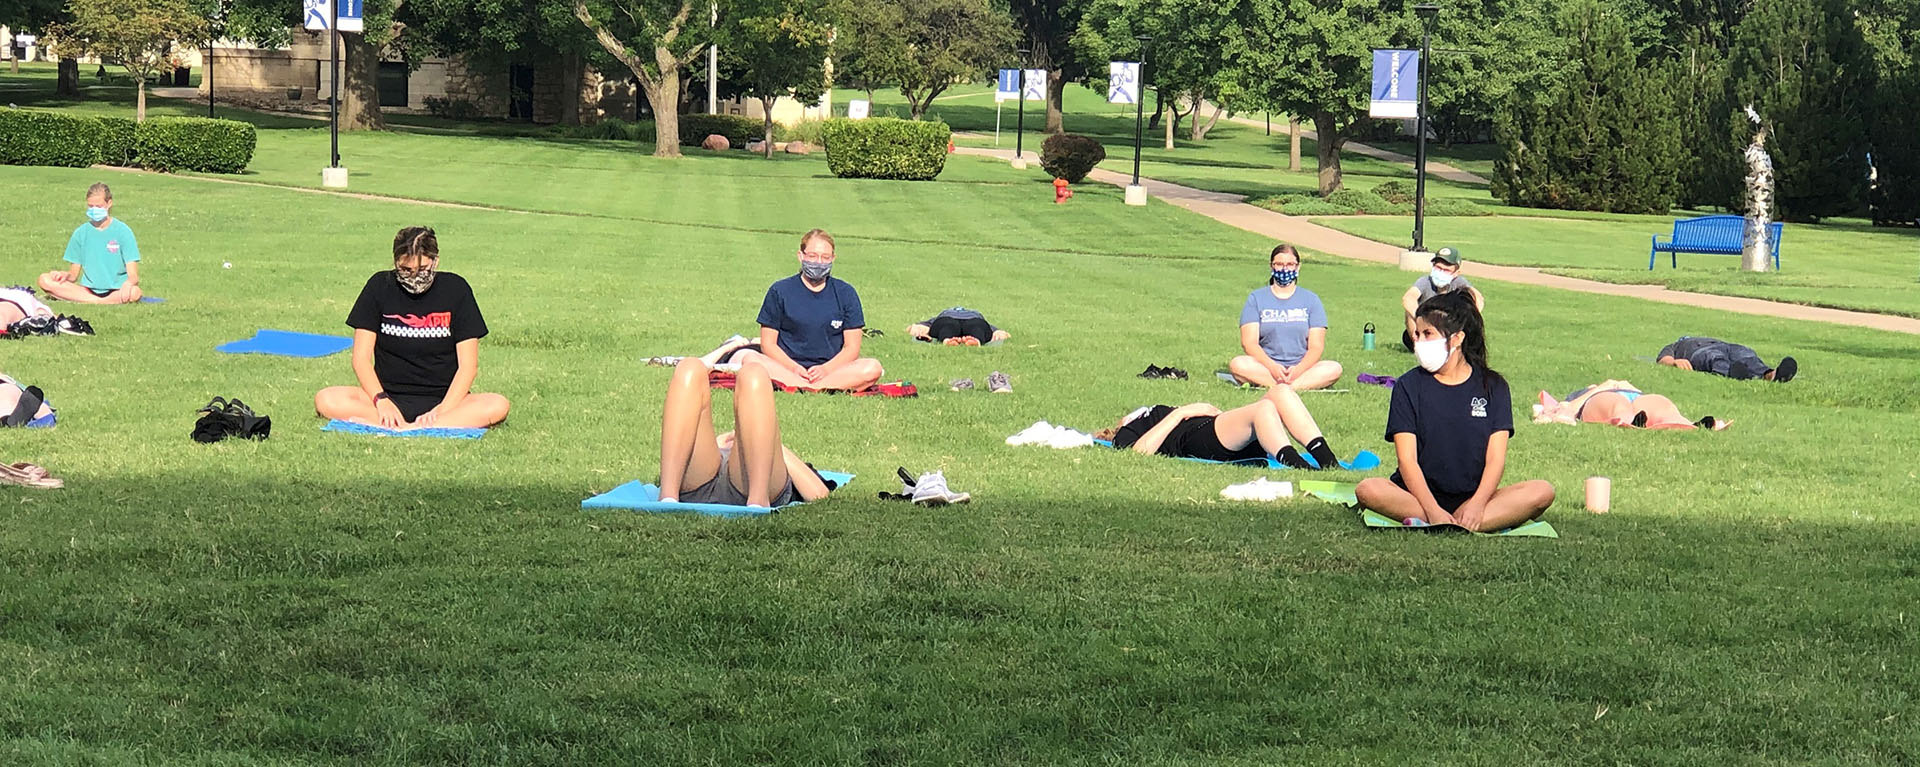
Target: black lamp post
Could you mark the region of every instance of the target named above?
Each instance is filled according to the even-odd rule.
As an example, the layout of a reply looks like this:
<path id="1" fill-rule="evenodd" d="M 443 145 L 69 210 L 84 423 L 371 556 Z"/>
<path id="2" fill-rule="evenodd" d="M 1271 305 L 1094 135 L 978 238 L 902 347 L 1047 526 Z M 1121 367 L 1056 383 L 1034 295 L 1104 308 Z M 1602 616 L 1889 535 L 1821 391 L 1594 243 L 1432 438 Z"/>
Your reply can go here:
<path id="1" fill-rule="evenodd" d="M 225 21 L 227 13 L 227 3 L 222 0 L 210 18 L 209 32 L 204 77 L 207 86 L 209 103 L 208 110 L 208 118 L 215 118 L 214 65 L 215 52 L 214 45 L 218 38 L 224 33 Z"/>
<path id="2" fill-rule="evenodd" d="M 1018 63 L 1020 73 L 1019 80 L 1020 93 L 1017 102 L 1016 147 L 1016 160 L 1022 160 L 1023 145 L 1022 141 L 1024 134 L 1024 101 L 1027 73 L 1027 58 L 1031 53 L 1030 49 L 1020 48 L 1016 50 L 1019 59 Z"/>
<path id="3" fill-rule="evenodd" d="M 1135 38 L 1140 43 L 1140 75 L 1135 94 L 1136 106 L 1136 131 L 1134 147 L 1132 186 L 1136 187 L 1140 186 L 1140 163 L 1142 147 L 1143 115 L 1144 98 L 1147 80 L 1147 60 L 1152 40 L 1151 36 L 1142 35 Z"/>
<path id="4" fill-rule="evenodd" d="M 1412 236 L 1412 250 L 1424 252 L 1424 217 L 1428 120 L 1427 97 L 1427 78 L 1431 56 L 1430 39 L 1440 6 L 1430 3 L 1421 3 L 1413 6 L 1413 10 L 1421 18 L 1423 25 L 1423 35 L 1421 55 L 1419 65 L 1419 96 L 1417 130 L 1415 224 Z"/>

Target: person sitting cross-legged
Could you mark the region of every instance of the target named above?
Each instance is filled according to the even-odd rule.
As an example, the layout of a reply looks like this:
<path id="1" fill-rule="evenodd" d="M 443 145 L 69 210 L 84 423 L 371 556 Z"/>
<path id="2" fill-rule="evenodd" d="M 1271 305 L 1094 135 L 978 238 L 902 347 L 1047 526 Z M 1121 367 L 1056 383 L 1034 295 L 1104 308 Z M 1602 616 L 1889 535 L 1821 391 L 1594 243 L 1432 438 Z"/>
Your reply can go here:
<path id="1" fill-rule="evenodd" d="M 1270 284 L 1250 293 L 1240 317 L 1240 345 L 1245 353 L 1232 359 L 1228 369 L 1237 381 L 1265 387 L 1284 385 L 1300 391 L 1325 388 L 1338 380 L 1344 371 L 1340 363 L 1323 359 L 1328 323 L 1324 305 L 1316 294 L 1298 285 L 1301 258 L 1293 247 L 1282 243 L 1270 252 Z"/>
<path id="2" fill-rule="evenodd" d="M 417 428 L 483 428 L 505 420 L 510 408 L 507 398 L 499 394 L 470 392 L 477 375 L 479 340 L 489 332 L 469 284 L 456 273 L 436 272 L 439 254 L 434 230 L 423 227 L 405 227 L 395 236 L 393 270 L 377 272 L 366 282 L 346 321 L 354 330 L 351 362 L 358 385 L 326 387 L 315 395 L 316 412 L 327 418 L 398 430 Z"/>
<path id="3" fill-rule="evenodd" d="M 864 316 L 857 291 L 849 284 L 830 275 L 836 258 L 833 239 L 824 230 L 814 229 L 802 237 L 799 255 L 800 273 L 775 282 L 768 289 L 757 319 L 761 327 L 759 348 L 738 350 L 731 358 L 743 367 L 756 363 L 765 366 L 773 382 L 792 388 L 812 390 L 860 390 L 876 384 L 885 372 L 877 360 L 860 357 Z"/>
<path id="4" fill-rule="evenodd" d="M 125 223 L 112 216 L 113 198 L 111 190 L 106 184 L 96 183 L 88 188 L 85 199 L 88 222 L 79 226 L 71 236 L 66 247 L 64 259 L 70 265 L 67 269 L 46 272 L 39 277 L 38 286 L 50 298 L 80 303 L 117 304 L 139 302 L 142 297 L 139 272 L 140 251 L 132 231 Z"/>

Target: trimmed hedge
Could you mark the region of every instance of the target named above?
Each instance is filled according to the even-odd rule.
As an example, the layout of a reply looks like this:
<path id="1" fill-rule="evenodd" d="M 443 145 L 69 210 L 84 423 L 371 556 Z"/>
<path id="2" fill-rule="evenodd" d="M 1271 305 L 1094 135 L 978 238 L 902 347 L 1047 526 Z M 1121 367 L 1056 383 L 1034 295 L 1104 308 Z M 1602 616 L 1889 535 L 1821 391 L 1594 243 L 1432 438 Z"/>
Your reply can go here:
<path id="1" fill-rule="evenodd" d="M 100 151 L 99 164 L 132 168 L 136 163 L 136 155 L 135 146 L 138 123 L 132 119 L 120 117 L 98 117 L 103 129 Z"/>
<path id="2" fill-rule="evenodd" d="M 1350 209 L 1362 214 L 1379 215 L 1407 214 L 1411 212 L 1411 204 L 1395 204 L 1372 192 L 1349 188 L 1343 188 L 1328 195 L 1324 200 L 1330 204 Z"/>
<path id="3" fill-rule="evenodd" d="M 744 147 L 748 143 L 763 140 L 765 132 L 763 120 L 734 115 L 680 114 L 678 126 L 680 143 L 684 146 L 700 146 L 708 135 L 715 134 L 726 136 L 733 147 Z"/>
<path id="4" fill-rule="evenodd" d="M 105 128 L 97 118 L 43 111 L 0 108 L 0 164 L 45 166 L 86 167 L 98 163 Z"/>
<path id="5" fill-rule="evenodd" d="M 827 121 L 822 127 L 822 138 L 830 170 L 838 177 L 913 180 L 932 180 L 944 169 L 952 129 L 943 123 L 883 118 L 856 120 L 841 118 Z"/>
<path id="6" fill-rule="evenodd" d="M 1414 186 L 1402 180 L 1391 180 L 1382 183 L 1372 188 L 1372 193 L 1393 204 L 1410 204 L 1414 201 L 1415 193 Z"/>
<path id="7" fill-rule="evenodd" d="M 157 117 L 141 123 L 136 132 L 135 150 L 143 167 L 163 172 L 186 171 L 237 173 L 245 169 L 256 147 L 256 131 L 251 124 L 237 121 L 200 118 Z"/>
<path id="8" fill-rule="evenodd" d="M 1094 139 L 1078 134 L 1061 133 L 1050 136 L 1043 142 L 1041 154 L 1041 165 L 1052 177 L 1064 179 L 1070 183 L 1079 183 L 1100 162 L 1107 158 L 1104 146 Z"/>

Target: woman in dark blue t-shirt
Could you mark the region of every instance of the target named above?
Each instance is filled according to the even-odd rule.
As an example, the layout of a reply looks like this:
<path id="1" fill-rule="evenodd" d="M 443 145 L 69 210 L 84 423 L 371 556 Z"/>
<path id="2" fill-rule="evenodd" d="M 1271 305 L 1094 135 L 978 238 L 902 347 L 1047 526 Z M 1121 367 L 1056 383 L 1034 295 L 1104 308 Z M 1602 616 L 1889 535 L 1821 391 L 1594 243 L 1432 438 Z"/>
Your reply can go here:
<path id="1" fill-rule="evenodd" d="M 1362 506 L 1410 524 L 1455 524 L 1473 530 L 1503 530 L 1539 516 L 1554 502 L 1555 489 L 1545 480 L 1530 480 L 1500 487 L 1514 422 L 1509 388 L 1503 377 L 1488 367 L 1483 320 L 1470 298 L 1452 292 L 1429 299 L 1416 310 L 1414 341 L 1419 366 L 1400 377 L 1393 389 L 1385 438 L 1394 445 L 1400 468 L 1389 479 L 1371 478 L 1360 483 L 1355 493 Z"/>

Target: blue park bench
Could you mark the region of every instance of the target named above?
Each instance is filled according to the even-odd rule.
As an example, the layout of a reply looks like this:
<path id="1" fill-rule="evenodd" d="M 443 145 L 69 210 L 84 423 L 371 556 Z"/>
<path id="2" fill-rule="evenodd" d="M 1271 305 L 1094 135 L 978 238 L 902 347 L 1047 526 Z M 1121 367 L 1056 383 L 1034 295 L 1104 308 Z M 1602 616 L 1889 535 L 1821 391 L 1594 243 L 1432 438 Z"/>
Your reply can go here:
<path id="1" fill-rule="evenodd" d="M 1657 235 L 1653 235 L 1649 261 L 1649 270 L 1654 269 L 1658 253 L 1667 252 L 1671 254 L 1673 268 L 1677 268 L 1677 254 L 1683 252 L 1699 254 L 1742 255 L 1745 223 L 1744 217 L 1736 215 L 1713 215 L 1675 221 L 1670 242 L 1662 243 Z M 1770 245 L 1775 271 L 1780 269 L 1779 252 L 1783 223 L 1775 221 L 1769 224 Z"/>

